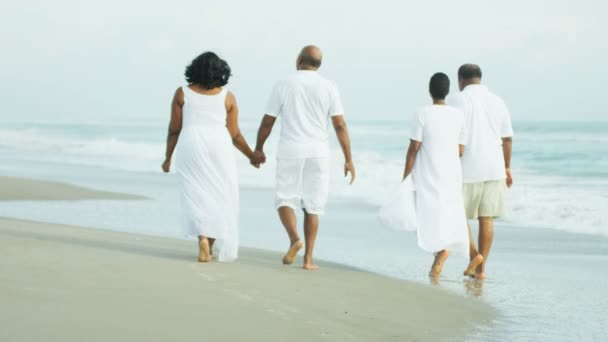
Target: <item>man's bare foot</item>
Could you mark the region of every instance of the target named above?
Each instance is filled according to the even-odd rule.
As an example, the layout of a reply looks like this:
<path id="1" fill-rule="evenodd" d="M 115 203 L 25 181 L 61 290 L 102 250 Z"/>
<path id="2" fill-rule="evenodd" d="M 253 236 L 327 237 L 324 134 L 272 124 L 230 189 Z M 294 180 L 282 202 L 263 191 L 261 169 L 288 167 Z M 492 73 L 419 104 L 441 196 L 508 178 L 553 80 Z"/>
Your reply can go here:
<path id="1" fill-rule="evenodd" d="M 477 254 L 470 262 L 468 266 L 463 273 L 466 276 L 472 276 L 474 275 L 476 271 L 478 266 L 482 264 L 484 259 L 482 255 L 481 254 Z"/>
<path id="2" fill-rule="evenodd" d="M 437 253 L 429 275 L 430 277 L 435 278 L 439 277 L 440 274 L 443 268 L 444 263 L 447 258 L 448 258 L 449 254 L 448 250 L 444 250 L 442 251 Z"/>
<path id="3" fill-rule="evenodd" d="M 203 238 L 199 240 L 199 254 L 198 261 L 201 262 L 207 262 L 211 261 L 211 258 L 209 244 L 208 240 L 205 238 Z"/>
<path id="4" fill-rule="evenodd" d="M 301 240 L 299 240 L 294 243 L 291 246 L 288 251 L 285 255 L 282 260 L 283 264 L 288 265 L 292 264 L 298 252 L 303 246 L 303 244 Z"/>
<path id="5" fill-rule="evenodd" d="M 309 264 L 305 263 L 303 266 L 303 269 L 306 270 L 315 270 L 319 269 L 319 266 L 315 264 Z"/>

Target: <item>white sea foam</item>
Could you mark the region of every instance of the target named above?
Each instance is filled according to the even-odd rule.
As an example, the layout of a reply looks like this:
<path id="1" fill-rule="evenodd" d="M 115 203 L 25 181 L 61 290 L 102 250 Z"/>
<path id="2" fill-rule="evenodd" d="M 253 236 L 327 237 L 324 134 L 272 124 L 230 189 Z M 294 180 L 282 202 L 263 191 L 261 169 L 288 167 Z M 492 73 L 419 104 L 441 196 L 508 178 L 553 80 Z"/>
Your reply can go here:
<path id="1" fill-rule="evenodd" d="M 515 185 L 509 192 L 509 211 L 504 221 L 523 226 L 552 228 L 574 232 L 608 236 L 608 183 L 606 178 L 582 178 L 562 176 L 553 176 L 530 170 L 520 163 L 521 167 L 514 169 Z M 48 162 L 95 166 L 118 170 L 159 173 L 165 146 L 163 139 L 152 142 L 132 141 L 114 138 L 101 138 L 51 133 L 38 129 L 0 129 L 0 151 L 3 157 L 26 161 Z M 331 199 L 355 201 L 378 208 L 390 195 L 401 179 L 404 161 L 379 152 L 354 150 L 357 178 L 354 185 L 348 185 L 348 180 L 343 178 L 342 154 L 337 148 L 332 153 Z M 240 181 L 243 186 L 269 189 L 274 186 L 275 165 L 274 155 L 276 136 L 267 145 L 268 162 L 259 170 L 249 166 L 246 159 L 239 156 Z"/>
<path id="2" fill-rule="evenodd" d="M 1 130 L 0 150 L 4 151 L 7 155 L 17 158 L 34 159 L 38 161 L 45 161 L 74 164 L 98 166 L 120 170 L 149 172 L 157 169 L 164 150 L 164 143 L 155 143 L 133 142 L 112 138 L 78 138 L 49 134 L 37 129 L 28 129 L 26 130 Z"/>

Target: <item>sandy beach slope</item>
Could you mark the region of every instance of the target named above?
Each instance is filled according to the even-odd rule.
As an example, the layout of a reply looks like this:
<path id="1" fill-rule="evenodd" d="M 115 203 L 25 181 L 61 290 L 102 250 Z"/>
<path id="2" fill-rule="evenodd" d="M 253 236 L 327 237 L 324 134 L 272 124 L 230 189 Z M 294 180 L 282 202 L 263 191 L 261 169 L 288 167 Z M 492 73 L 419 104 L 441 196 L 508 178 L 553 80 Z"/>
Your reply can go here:
<path id="1" fill-rule="evenodd" d="M 196 243 L 188 241 L 5 218 L 0 218 L 0 341 L 217 341 L 418 341 L 461 340 L 478 325 L 486 325 L 494 317 L 494 310 L 480 301 L 421 285 L 384 277 L 327 263 L 321 263 L 322 269 L 313 273 L 281 265 L 279 253 L 242 248 L 240 259 L 232 264 L 215 263 L 201 264 L 196 262 Z M 13 190 L 1 190 L 3 200 L 102 198 L 131 198 L 55 183 L 9 179 Z M 8 181 L 5 177 L 0 182 L 2 186 Z"/>
<path id="2" fill-rule="evenodd" d="M 0 201 L 6 201 L 57 200 L 88 200 L 103 199 L 130 200 L 145 199 L 145 197 L 135 195 L 95 190 L 59 182 L 42 181 L 12 177 L 0 176 Z"/>

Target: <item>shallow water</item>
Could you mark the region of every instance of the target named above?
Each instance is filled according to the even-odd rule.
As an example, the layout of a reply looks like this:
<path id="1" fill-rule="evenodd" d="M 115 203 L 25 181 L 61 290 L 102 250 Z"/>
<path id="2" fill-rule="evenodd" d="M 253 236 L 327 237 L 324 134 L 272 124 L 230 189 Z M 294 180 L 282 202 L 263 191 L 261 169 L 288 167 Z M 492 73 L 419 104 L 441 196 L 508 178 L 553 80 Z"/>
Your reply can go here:
<path id="1" fill-rule="evenodd" d="M 375 207 L 365 203 L 333 200 L 321 222 L 316 257 L 364 269 L 373 272 L 435 286 L 477 300 L 485 301 L 498 309 L 499 315 L 491 326 L 482 327 L 469 336 L 469 341 L 603 341 L 608 335 L 608 320 L 605 314 L 608 304 L 606 293 L 608 286 L 608 238 L 597 236 L 568 233 L 554 230 L 522 228 L 498 223 L 495 229 L 495 240 L 488 266 L 488 278 L 483 282 L 467 279 L 460 275 L 468 260 L 457 256 L 450 256 L 438 284 L 432 284 L 426 276 L 433 257 L 417 249 L 414 233 L 388 231 L 379 224 Z M 45 169 L 32 169 L 22 172 L 22 176 L 62 180 L 109 190 L 118 190 L 146 195 L 153 199 L 146 201 L 27 202 L 5 202 L 0 205 L 0 215 L 174 237 L 183 237 L 178 227 L 178 197 L 174 190 L 175 180 L 173 176 L 101 171 L 90 168 L 76 168 L 62 165 L 47 165 Z M 282 251 L 287 247 L 288 242 L 273 208 L 273 194 L 270 190 L 246 188 L 242 192 L 241 243 L 246 246 Z M 69 169 L 71 180 L 64 177 Z"/>

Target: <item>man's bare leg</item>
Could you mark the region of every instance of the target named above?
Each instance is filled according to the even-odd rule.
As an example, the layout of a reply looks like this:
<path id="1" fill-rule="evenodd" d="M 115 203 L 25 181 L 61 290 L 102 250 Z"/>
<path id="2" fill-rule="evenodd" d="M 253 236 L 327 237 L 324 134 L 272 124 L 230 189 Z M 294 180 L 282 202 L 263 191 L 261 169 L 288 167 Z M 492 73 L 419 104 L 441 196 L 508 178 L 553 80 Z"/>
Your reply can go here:
<path id="1" fill-rule="evenodd" d="M 279 215 L 282 223 L 289 237 L 290 241 L 290 246 L 287 252 L 283 258 L 282 262 L 287 265 L 292 264 L 298 251 L 302 248 L 302 243 L 299 237 L 297 229 L 297 221 L 296 216 L 294 211 L 291 207 L 283 206 L 278 209 Z"/>
<path id="2" fill-rule="evenodd" d="M 481 279 L 485 278 L 485 267 L 492 244 L 493 240 L 493 217 L 479 217 L 479 239 L 478 237 L 479 252 L 483 257 L 483 261 L 477 268 L 475 276 L 476 278 Z"/>
<path id="3" fill-rule="evenodd" d="M 318 223 L 319 225 L 318 215 L 309 214 L 305 211 L 304 229 L 305 235 L 305 252 L 303 268 L 307 270 L 313 270 L 318 269 L 318 266 L 314 264 L 313 259 L 313 254 L 314 246 L 318 230 Z"/>
<path id="4" fill-rule="evenodd" d="M 469 248 L 470 260 L 472 260 L 479 254 L 475 244 L 475 240 L 473 237 L 472 230 L 470 224 L 467 223 L 468 232 L 470 245 Z"/>
<path id="5" fill-rule="evenodd" d="M 469 264 L 463 273 L 466 276 L 474 276 L 475 273 L 478 266 L 482 263 L 484 259 L 482 255 L 478 251 L 476 248 L 471 229 L 470 224 L 467 224 L 468 228 L 470 247 L 470 262 Z"/>

